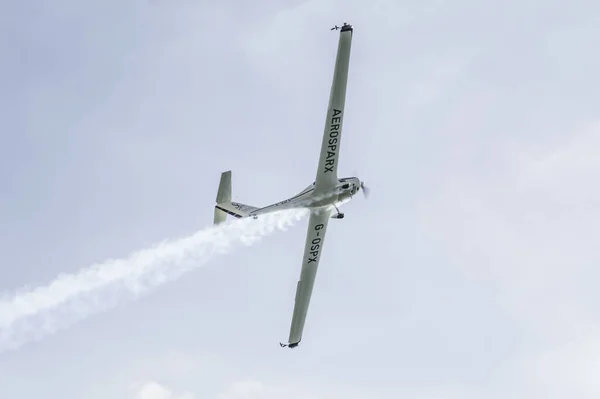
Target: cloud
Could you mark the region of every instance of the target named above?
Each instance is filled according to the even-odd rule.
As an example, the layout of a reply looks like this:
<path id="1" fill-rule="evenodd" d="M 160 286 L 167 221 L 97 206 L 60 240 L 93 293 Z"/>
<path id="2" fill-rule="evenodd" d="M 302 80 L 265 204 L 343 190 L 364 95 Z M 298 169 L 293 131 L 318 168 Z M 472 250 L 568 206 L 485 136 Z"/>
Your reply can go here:
<path id="1" fill-rule="evenodd" d="M 352 399 L 364 396 L 351 393 L 337 387 L 309 387 L 305 385 L 287 381 L 277 384 L 267 383 L 254 379 L 242 379 L 232 383 L 223 391 L 217 395 L 214 399 L 279 399 L 283 398 L 288 399 Z M 376 395 L 367 395 L 374 399 L 380 397 Z"/>
<path id="2" fill-rule="evenodd" d="M 380 399 L 384 397 L 374 392 L 363 392 L 355 388 L 335 386 L 318 386 L 303 384 L 298 381 L 287 380 L 277 383 L 269 383 L 253 378 L 243 378 L 230 383 L 216 394 L 207 393 L 205 387 L 200 386 L 192 392 L 188 390 L 178 393 L 173 389 L 152 380 L 130 384 L 131 399 L 195 399 L 199 398 L 214 399 L 357 399 L 367 397 L 374 399 Z M 421 399 L 461 398 L 465 399 L 464 395 L 454 390 L 455 396 L 440 396 L 433 393 L 425 395 L 412 395 L 416 398 Z M 199 378 L 197 382 L 203 380 Z"/>
<path id="3" fill-rule="evenodd" d="M 278 399 L 282 398 L 289 399 L 317 399 L 321 397 L 298 392 L 298 391 L 290 386 L 289 387 L 270 385 L 254 379 L 245 379 L 231 383 L 225 390 L 212 397 L 215 399 Z M 146 381 L 139 383 L 135 383 L 130 386 L 130 390 L 133 394 L 132 399 L 195 399 L 197 396 L 188 391 L 178 394 L 171 389 L 154 381 Z"/>
<path id="4" fill-rule="evenodd" d="M 444 171 L 444 182 L 435 198 L 423 204 L 420 213 L 429 234 L 442 242 L 450 262 L 458 265 L 462 272 L 493 288 L 498 294 L 496 300 L 509 312 L 523 336 L 524 349 L 504 365 L 494 379 L 499 391 L 520 398 L 591 398 L 600 396 L 600 387 L 597 376 L 600 365 L 600 341 L 597 333 L 600 329 L 598 313 L 596 283 L 600 277 L 597 266 L 600 262 L 600 254 L 597 250 L 597 227 L 600 223 L 598 207 L 600 188 L 595 182 L 600 170 L 600 163 L 595 155 L 600 149 L 600 123 L 592 123 L 584 127 L 577 126 L 557 144 L 541 144 L 515 157 L 513 153 L 506 152 L 498 159 L 508 164 L 495 175 L 458 172 L 449 168 Z"/>
<path id="5" fill-rule="evenodd" d="M 279 390 L 273 387 L 265 385 L 264 383 L 254 380 L 243 380 L 232 384 L 226 391 L 218 395 L 217 394 L 217 399 L 266 399 L 272 397 L 281 397 L 277 395 Z"/>
<path id="6" fill-rule="evenodd" d="M 446 248 L 453 259 L 457 260 L 465 272 L 491 279 L 505 287 L 505 300 L 510 298 L 515 311 L 539 322 L 545 319 L 544 328 L 564 317 L 562 321 L 572 323 L 592 316 L 583 314 L 585 302 L 578 294 L 577 282 L 592 264 L 600 260 L 593 238 L 593 232 L 600 219 L 594 199 L 600 196 L 600 188 L 589 178 L 600 171 L 600 163 L 590 154 L 600 145 L 600 130 L 596 124 L 572 135 L 570 142 L 556 149 L 519 161 L 512 172 L 492 177 L 488 175 L 465 175 L 447 171 L 444 182 L 436 198 L 422 205 L 422 214 L 427 223 L 430 234 L 443 238 Z M 512 155 L 507 153 L 505 160 Z"/>
<path id="7" fill-rule="evenodd" d="M 597 375 L 600 370 L 600 340 L 597 334 L 590 334 L 542 352 L 523 360 L 521 368 L 522 374 L 527 380 L 522 382 L 525 388 L 522 393 L 535 397 L 548 399 L 571 398 L 600 398 L 600 380 Z"/>
<path id="8" fill-rule="evenodd" d="M 147 382 L 132 384 L 131 388 L 134 393 L 131 399 L 195 399 L 194 395 L 188 392 L 186 392 L 179 394 L 174 394 L 171 390 L 156 382 L 152 381 L 145 381 Z"/>

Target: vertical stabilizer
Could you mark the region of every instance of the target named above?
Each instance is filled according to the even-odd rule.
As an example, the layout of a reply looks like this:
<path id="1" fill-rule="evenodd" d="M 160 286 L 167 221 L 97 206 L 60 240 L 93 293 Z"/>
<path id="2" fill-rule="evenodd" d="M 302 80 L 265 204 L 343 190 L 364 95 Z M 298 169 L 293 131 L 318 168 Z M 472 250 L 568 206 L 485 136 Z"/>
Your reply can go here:
<path id="1" fill-rule="evenodd" d="M 227 214 L 237 218 L 249 217 L 250 213 L 259 209 L 257 207 L 236 202 L 232 202 L 232 186 L 231 171 L 222 172 L 218 190 L 214 212 L 214 224 L 218 224 L 223 222 L 226 220 Z"/>
<path id="2" fill-rule="evenodd" d="M 216 203 L 219 204 L 231 201 L 232 197 L 231 170 L 221 173 L 220 182 L 216 199 Z"/>
<path id="3" fill-rule="evenodd" d="M 216 199 L 217 206 L 214 210 L 214 224 L 218 224 L 224 222 L 226 219 L 227 213 L 220 209 L 219 209 L 218 205 L 227 203 L 231 203 L 232 194 L 231 169 L 222 173 L 221 176 L 217 194 Z"/>

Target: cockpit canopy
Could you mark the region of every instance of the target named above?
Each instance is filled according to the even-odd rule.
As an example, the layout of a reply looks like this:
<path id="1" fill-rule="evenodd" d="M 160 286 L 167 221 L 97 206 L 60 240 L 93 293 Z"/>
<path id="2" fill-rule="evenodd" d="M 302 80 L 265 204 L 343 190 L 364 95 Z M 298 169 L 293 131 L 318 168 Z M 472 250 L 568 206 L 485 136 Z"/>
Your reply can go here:
<path id="1" fill-rule="evenodd" d="M 356 191 L 358 191 L 360 187 L 360 180 L 356 177 L 344 177 L 346 178 L 342 178 L 338 179 L 338 182 L 344 184 L 341 186 L 345 189 L 348 189 L 353 183 L 356 187 Z M 315 184 L 315 181 L 308 186 L 296 195 L 301 195 L 305 193 L 314 188 Z"/>

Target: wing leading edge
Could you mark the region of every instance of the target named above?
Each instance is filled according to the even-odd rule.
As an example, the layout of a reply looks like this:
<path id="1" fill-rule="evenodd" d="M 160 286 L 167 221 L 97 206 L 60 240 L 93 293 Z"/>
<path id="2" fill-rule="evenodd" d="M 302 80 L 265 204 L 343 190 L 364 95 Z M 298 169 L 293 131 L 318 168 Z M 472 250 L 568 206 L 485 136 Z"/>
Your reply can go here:
<path id="1" fill-rule="evenodd" d="M 343 122 L 351 45 L 353 30 L 352 25 L 344 24 L 341 28 L 333 77 L 318 167 L 316 176 L 314 193 L 318 194 L 330 190 L 336 186 L 338 180 L 337 173 Z M 331 210 L 326 208 L 311 211 L 309 219 L 300 278 L 297 285 L 293 315 L 289 335 L 288 344 L 280 344 L 292 348 L 298 346 L 302 338 L 305 323 L 323 247 Z"/>
<path id="2" fill-rule="evenodd" d="M 325 125 L 324 130 L 320 155 L 315 182 L 315 193 L 323 192 L 334 187 L 337 183 L 337 175 L 340 147 L 342 135 L 342 128 L 345 106 L 346 93 L 353 29 L 352 25 L 344 24 L 341 28 L 335 65 Z"/>
<path id="3" fill-rule="evenodd" d="M 321 209 L 311 212 L 308 224 L 303 260 L 300 278 L 297 285 L 293 315 L 289 334 L 288 345 L 283 345 L 292 348 L 297 346 L 301 340 L 308 309 L 319 263 L 324 243 L 328 223 L 330 218 L 331 210 L 327 209 Z"/>

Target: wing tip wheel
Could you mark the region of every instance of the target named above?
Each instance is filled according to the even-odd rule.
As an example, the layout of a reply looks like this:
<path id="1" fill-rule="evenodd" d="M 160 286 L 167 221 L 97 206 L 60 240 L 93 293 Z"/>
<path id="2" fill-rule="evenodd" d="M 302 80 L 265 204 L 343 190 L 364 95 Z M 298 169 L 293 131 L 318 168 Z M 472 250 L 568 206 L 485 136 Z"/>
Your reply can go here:
<path id="1" fill-rule="evenodd" d="M 336 25 L 329 30 L 340 30 L 340 32 L 344 32 L 348 31 L 353 32 L 353 27 L 352 25 L 345 22 L 344 22 L 342 26 L 341 27 L 337 25 Z"/>
<path id="2" fill-rule="evenodd" d="M 299 342 L 294 342 L 296 343 L 283 344 L 285 343 L 280 343 L 280 345 L 282 348 L 287 347 L 291 349 L 292 349 L 298 346 L 299 344 Z"/>

